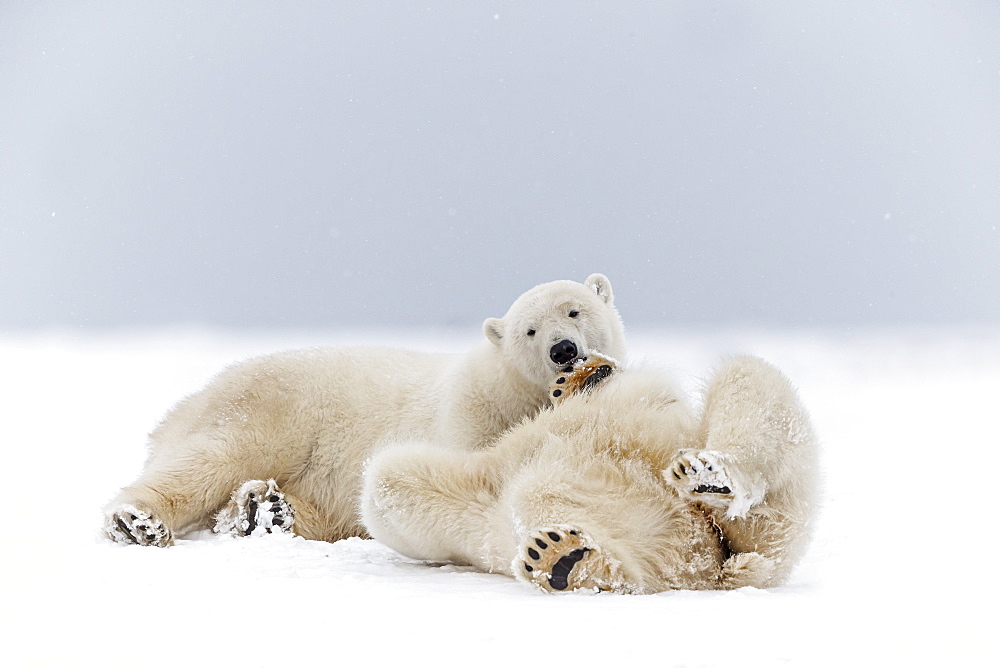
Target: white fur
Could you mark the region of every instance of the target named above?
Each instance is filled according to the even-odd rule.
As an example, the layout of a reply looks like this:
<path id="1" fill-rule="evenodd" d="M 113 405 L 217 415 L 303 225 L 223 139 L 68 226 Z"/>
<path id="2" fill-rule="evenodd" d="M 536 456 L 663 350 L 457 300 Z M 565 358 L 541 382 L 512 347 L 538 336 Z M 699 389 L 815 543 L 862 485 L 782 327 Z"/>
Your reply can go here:
<path id="1" fill-rule="evenodd" d="M 570 588 L 598 588 L 639 594 L 679 588 L 726 588 L 774 585 L 783 582 L 803 551 L 815 509 L 815 440 L 807 417 L 792 387 L 776 369 L 757 358 L 743 357 L 726 362 L 707 387 L 704 408 L 695 412 L 657 370 L 625 369 L 601 384 L 596 392 L 573 396 L 507 433 L 492 449 L 457 453 L 430 443 L 407 443 L 383 450 L 367 465 L 362 500 L 363 520 L 371 536 L 413 558 L 455 561 L 510 575 L 543 587 L 549 577 L 539 578 L 538 564 L 555 562 L 552 557 L 534 563 L 526 554 L 542 540 L 550 554 L 572 541 L 587 550 L 570 577 Z M 694 493 L 670 473 L 681 455 L 711 450 L 707 458 L 726 469 L 710 481 L 737 487 L 727 500 Z M 744 505 L 736 518 L 728 515 L 733 499 Z M 563 536 L 557 544 L 544 538 L 550 533 Z"/>
<path id="2" fill-rule="evenodd" d="M 362 464 L 381 444 L 402 439 L 429 439 L 456 449 L 489 447 L 506 429 L 548 406 L 548 385 L 560 366 L 548 358 L 553 343 L 570 339 L 582 353 L 598 350 L 617 357 L 624 354 L 623 330 L 607 278 L 595 273 L 584 284 L 560 280 L 535 287 L 518 298 L 502 319 L 490 318 L 483 326 L 488 339 L 466 354 L 430 354 L 384 349 L 322 349 L 288 352 L 252 359 L 227 369 L 200 392 L 182 401 L 152 434 L 150 453 L 141 476 L 106 507 L 106 534 L 121 541 L 135 508 L 164 526 L 169 535 L 155 544 L 169 544 L 172 535 L 191 526 L 204 525 L 230 498 L 231 493 L 246 481 L 274 479 L 295 511 L 295 534 L 327 540 L 366 535 L 356 514 Z"/>

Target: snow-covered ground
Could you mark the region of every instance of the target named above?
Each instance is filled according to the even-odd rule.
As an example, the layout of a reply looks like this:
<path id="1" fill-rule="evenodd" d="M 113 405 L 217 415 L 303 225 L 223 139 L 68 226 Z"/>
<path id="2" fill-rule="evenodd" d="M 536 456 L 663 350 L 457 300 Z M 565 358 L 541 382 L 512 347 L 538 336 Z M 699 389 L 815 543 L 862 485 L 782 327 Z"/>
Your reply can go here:
<path id="1" fill-rule="evenodd" d="M 657 360 L 696 382 L 724 353 L 755 352 L 777 363 L 796 382 L 815 420 L 824 444 L 825 507 L 813 547 L 789 585 L 771 591 L 674 592 L 642 597 L 607 595 L 544 595 L 503 576 L 482 574 L 465 567 L 414 562 L 370 541 L 353 539 L 330 545 L 282 536 L 234 540 L 203 533 L 168 549 L 120 547 L 99 538 L 100 507 L 142 468 L 145 434 L 175 401 L 198 388 L 224 365 L 253 354 L 300 346 L 375 343 L 448 351 L 472 344 L 474 336 L 449 332 L 243 335 L 170 331 L 106 335 L 0 336 L 0 440 L 8 522 L 0 532 L 0 664 L 7 666 L 285 665 L 412 664 L 529 666 L 534 664 L 698 666 L 759 665 L 937 665 L 996 656 L 994 489 L 1000 440 L 996 406 L 1000 396 L 1000 328 L 852 331 L 710 332 L 706 331 L 630 332 L 633 357 Z"/>

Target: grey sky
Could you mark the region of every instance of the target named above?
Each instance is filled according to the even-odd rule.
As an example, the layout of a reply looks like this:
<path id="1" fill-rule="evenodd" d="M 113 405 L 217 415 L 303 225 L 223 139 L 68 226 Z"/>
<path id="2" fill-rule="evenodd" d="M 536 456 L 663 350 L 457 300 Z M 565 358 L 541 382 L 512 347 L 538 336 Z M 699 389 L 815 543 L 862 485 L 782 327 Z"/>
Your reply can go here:
<path id="1" fill-rule="evenodd" d="M 1000 2 L 844 2 L 205 3 L 4 2 L 0 12 L 0 328 L 190 325 L 260 326 L 477 325 L 535 283 L 602 272 L 611 277 L 626 324 L 746 323 L 768 325 L 1000 321 Z"/>

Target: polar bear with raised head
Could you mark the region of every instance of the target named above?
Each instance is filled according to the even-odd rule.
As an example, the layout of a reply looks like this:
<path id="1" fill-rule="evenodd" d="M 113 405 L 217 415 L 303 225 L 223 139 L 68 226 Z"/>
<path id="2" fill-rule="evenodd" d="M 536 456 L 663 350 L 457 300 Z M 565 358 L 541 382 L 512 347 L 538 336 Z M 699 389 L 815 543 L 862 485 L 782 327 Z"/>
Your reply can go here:
<path id="1" fill-rule="evenodd" d="M 466 354 L 433 354 L 387 349 L 321 349 L 286 352 L 257 358 L 234 365 L 175 407 L 151 435 L 149 455 L 139 479 L 124 489 L 105 509 L 104 534 L 120 543 L 165 546 L 182 530 L 208 525 L 215 517 L 217 530 L 244 535 L 259 531 L 290 531 L 307 538 L 332 541 L 366 534 L 358 516 L 357 500 L 364 461 L 386 443 L 406 439 L 429 440 L 455 450 L 488 448 L 508 429 L 550 405 L 549 384 L 559 371 L 594 350 L 619 358 L 625 355 L 623 325 L 614 305 L 610 281 L 596 273 L 583 282 L 557 281 L 539 285 L 517 298 L 503 317 L 486 319 L 483 329 L 487 339 Z"/>
<path id="2" fill-rule="evenodd" d="M 362 498 L 362 517 L 370 536 L 412 558 L 469 564 L 486 571 L 510 575 L 549 592 L 590 589 L 649 594 L 670 589 L 729 589 L 745 586 L 768 587 L 783 583 L 805 550 L 816 509 L 817 444 L 809 418 L 789 381 L 773 366 L 755 357 L 736 357 L 723 364 L 706 387 L 703 407 L 693 408 L 661 371 L 645 368 L 615 370 L 615 363 L 593 354 L 556 378 L 551 388 L 556 406 L 506 433 L 491 449 L 456 453 L 432 443 L 407 443 L 382 450 L 367 464 Z"/>

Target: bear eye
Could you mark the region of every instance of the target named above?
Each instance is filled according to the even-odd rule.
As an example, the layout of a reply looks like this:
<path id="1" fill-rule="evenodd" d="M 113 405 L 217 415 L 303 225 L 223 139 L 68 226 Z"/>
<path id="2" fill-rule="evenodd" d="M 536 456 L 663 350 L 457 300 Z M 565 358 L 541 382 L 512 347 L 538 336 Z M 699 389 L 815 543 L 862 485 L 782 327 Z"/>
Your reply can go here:
<path id="1" fill-rule="evenodd" d="M 579 314 L 580 313 L 576 310 L 571 310 L 567 315 L 571 318 L 576 318 Z"/>
<path id="2" fill-rule="evenodd" d="M 529 329 L 527 332 L 527 336 L 532 337 L 536 334 L 536 333 L 535 329 Z"/>

